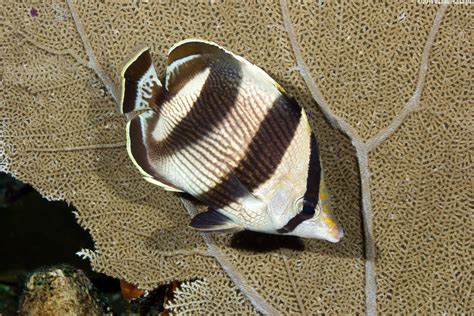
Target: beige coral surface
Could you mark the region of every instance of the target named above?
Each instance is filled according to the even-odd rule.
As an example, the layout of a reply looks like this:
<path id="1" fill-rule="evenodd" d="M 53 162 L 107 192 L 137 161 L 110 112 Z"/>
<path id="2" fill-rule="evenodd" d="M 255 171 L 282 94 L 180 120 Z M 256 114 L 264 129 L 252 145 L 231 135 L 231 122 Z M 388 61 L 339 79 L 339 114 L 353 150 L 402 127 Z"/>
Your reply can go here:
<path id="1" fill-rule="evenodd" d="M 426 5 L 414 1 L 378 3 L 367 1 L 344 2 L 320 1 L 183 2 L 151 1 L 18 1 L 3 0 L 0 19 L 0 94 L 0 168 L 33 185 L 49 199 L 65 199 L 78 209 L 78 223 L 91 233 L 96 248 L 79 252 L 90 260 L 94 269 L 149 289 L 173 279 L 190 280 L 169 307 L 178 312 L 302 314 L 406 313 L 474 313 L 472 289 L 472 207 L 473 203 L 472 182 L 473 19 L 474 5 Z M 202 235 L 187 228 L 191 214 L 196 211 L 192 204 L 143 180 L 126 155 L 124 140 L 125 118 L 116 113 L 118 73 L 125 57 L 141 44 L 149 44 L 158 71 L 163 74 L 167 49 L 179 40 L 195 36 L 219 43 L 265 69 L 307 109 L 318 139 L 336 216 L 345 229 L 346 236 L 339 244 L 250 233 L 231 235 Z"/>

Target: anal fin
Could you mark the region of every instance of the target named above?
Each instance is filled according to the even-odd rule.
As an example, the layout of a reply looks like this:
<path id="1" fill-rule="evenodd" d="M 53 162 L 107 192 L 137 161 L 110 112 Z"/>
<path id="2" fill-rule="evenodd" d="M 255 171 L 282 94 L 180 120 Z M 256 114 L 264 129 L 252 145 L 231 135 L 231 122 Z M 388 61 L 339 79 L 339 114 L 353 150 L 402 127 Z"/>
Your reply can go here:
<path id="1" fill-rule="evenodd" d="M 190 226 L 195 229 L 200 231 L 209 232 L 229 232 L 242 230 L 243 228 L 239 225 L 233 222 L 231 219 L 220 212 L 209 207 L 208 211 L 199 214 L 194 217 L 191 221 Z"/>

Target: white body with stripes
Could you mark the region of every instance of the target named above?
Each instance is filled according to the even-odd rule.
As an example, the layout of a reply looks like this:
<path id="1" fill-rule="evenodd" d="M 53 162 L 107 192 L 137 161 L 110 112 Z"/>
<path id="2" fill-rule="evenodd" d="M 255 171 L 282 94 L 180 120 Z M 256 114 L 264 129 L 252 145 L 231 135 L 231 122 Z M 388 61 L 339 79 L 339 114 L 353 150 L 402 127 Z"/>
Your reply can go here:
<path id="1" fill-rule="evenodd" d="M 209 206 L 209 211 L 196 216 L 190 226 L 203 231 L 233 231 L 245 229 L 274 234 L 284 234 L 323 239 L 336 242 L 343 236 L 342 230 L 332 215 L 322 173 L 310 173 L 310 159 L 316 158 L 319 169 L 319 155 L 310 144 L 313 136 L 304 111 L 273 79 L 261 69 L 242 58 L 213 43 L 197 40 L 187 40 L 177 44 L 170 50 L 164 84 L 159 81 L 147 49 L 142 49 L 129 60 L 122 73 L 122 109 L 124 113 L 145 110 L 127 123 L 127 149 L 132 160 L 146 180 L 171 191 L 186 192 Z M 315 180 L 319 191 L 314 201 L 312 217 L 300 221 L 289 228 L 288 223 L 301 212 L 310 195 L 311 185 Z"/>

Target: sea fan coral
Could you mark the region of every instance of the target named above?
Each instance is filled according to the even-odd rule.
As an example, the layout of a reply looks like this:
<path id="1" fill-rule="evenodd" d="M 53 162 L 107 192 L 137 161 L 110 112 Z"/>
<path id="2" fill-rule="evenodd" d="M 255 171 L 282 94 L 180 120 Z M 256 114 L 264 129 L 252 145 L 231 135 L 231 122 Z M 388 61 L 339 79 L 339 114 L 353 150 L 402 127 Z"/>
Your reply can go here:
<path id="1" fill-rule="evenodd" d="M 474 313 L 471 296 L 472 238 L 470 161 L 469 148 L 473 146 L 468 130 L 472 124 L 467 115 L 472 96 L 472 50 L 469 39 L 473 8 L 466 5 L 427 5 L 413 1 L 380 3 L 354 2 L 257 1 L 245 3 L 234 2 L 94 1 L 75 3 L 70 0 L 66 3 L 35 3 L 35 17 L 29 2 L 8 2 L 1 8 L 1 42 L 0 168 L 33 185 L 47 198 L 68 200 L 78 208 L 78 223 L 91 233 L 96 249 L 82 251 L 90 260 L 94 269 L 149 289 L 174 279 L 199 280 L 182 289 L 169 307 L 181 312 L 196 311 L 195 300 L 211 310 L 219 305 L 236 312 L 353 314 L 358 313 Z M 164 68 L 166 50 L 175 42 L 193 36 L 218 42 L 262 67 L 293 94 L 310 115 L 310 124 L 317 128 L 328 187 L 333 197 L 333 208 L 347 235 L 340 244 L 244 233 L 233 235 L 202 235 L 188 228 L 189 214 L 195 212 L 194 205 L 143 181 L 127 157 L 124 140 L 125 119 L 116 113 L 118 73 L 125 56 L 142 43 L 149 43 L 160 74 Z"/>

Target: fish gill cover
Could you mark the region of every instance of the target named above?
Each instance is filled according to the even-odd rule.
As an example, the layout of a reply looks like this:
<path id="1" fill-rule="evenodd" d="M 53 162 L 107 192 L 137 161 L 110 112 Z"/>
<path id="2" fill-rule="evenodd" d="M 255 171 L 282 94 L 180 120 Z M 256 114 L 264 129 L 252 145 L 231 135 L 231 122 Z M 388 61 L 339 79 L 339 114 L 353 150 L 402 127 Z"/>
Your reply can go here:
<path id="1" fill-rule="evenodd" d="M 149 289 L 173 279 L 190 280 L 178 292 L 169 307 L 176 312 L 301 313 L 345 314 L 350 313 L 473 313 L 470 271 L 472 267 L 472 221 L 469 205 L 472 200 L 469 149 L 473 145 L 468 130 L 472 123 L 466 114 L 472 95 L 472 47 L 468 45 L 474 7 L 467 5 L 430 5 L 414 2 L 375 4 L 367 1 L 343 2 L 279 1 L 241 3 L 221 1 L 187 3 L 158 1 L 47 2 L 7 1 L 0 11 L 1 39 L 0 168 L 29 183 L 50 199 L 63 199 L 76 205 L 78 222 L 93 235 L 95 249 L 81 251 L 96 270 Z M 335 213 L 347 236 L 337 245 L 317 240 L 276 237 L 243 232 L 235 235 L 204 235 L 187 228 L 194 205 L 144 181 L 127 156 L 124 138 L 125 119 L 116 111 L 119 72 L 125 57 L 143 43 L 149 44 L 159 73 L 164 73 L 166 50 L 178 41 L 192 36 L 217 42 L 262 67 L 289 91 L 308 112 L 310 124 L 317 130 L 323 164 Z"/>

